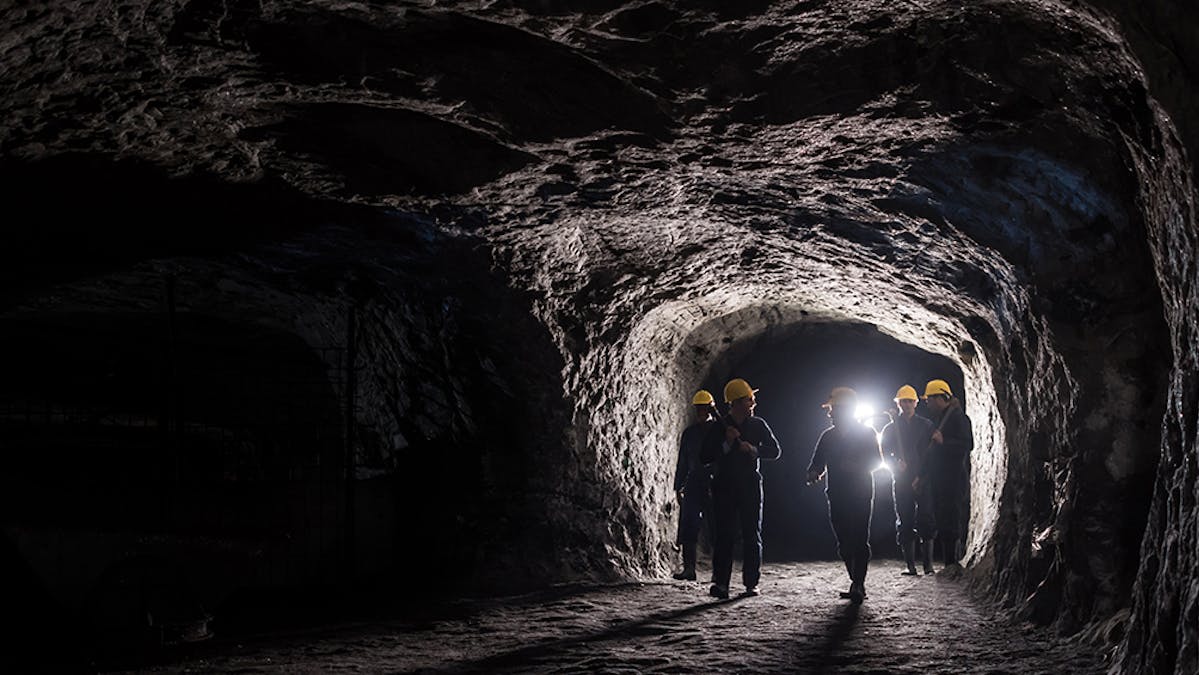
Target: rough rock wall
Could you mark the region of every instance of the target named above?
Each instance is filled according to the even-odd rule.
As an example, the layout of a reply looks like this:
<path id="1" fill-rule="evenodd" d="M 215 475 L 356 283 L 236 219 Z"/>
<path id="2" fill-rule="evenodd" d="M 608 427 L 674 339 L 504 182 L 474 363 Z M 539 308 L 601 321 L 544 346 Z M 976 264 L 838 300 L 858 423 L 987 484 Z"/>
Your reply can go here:
<path id="1" fill-rule="evenodd" d="M 1147 84 L 1169 119 L 1169 123 L 1177 129 L 1183 146 L 1192 158 L 1199 152 L 1199 104 L 1194 95 L 1199 69 L 1199 8 L 1185 0 L 1159 0 L 1155 2 L 1128 3 L 1117 0 L 1088 0 L 1088 4 L 1117 20 L 1121 34 L 1128 43 L 1142 69 Z"/>
<path id="2" fill-rule="evenodd" d="M 196 221 L 98 270 L 102 286 L 136 294 L 139 261 L 199 254 L 214 278 L 252 276 L 239 295 L 264 316 L 310 313 L 324 271 L 370 260 L 356 282 L 366 366 L 363 453 L 431 474 L 454 470 L 436 452 L 470 450 L 461 512 L 445 508 L 430 532 L 490 532 L 490 548 L 467 536 L 443 541 L 450 558 L 497 550 L 500 570 L 523 570 L 553 578 L 661 573 L 669 547 L 668 474 L 681 417 L 676 398 L 702 378 L 702 364 L 755 335 L 808 320 L 855 320 L 960 362 L 981 448 L 974 458 L 971 558 L 981 577 L 1031 616 L 1070 632 L 1127 604 L 1156 460 L 1168 321 L 1177 345 L 1185 344 L 1166 265 L 1190 265 L 1191 249 L 1165 243 L 1193 228 L 1193 216 L 1165 217 L 1193 194 L 1187 182 L 1151 169 L 1171 149 L 1167 119 L 1156 116 L 1143 73 L 1113 22 L 1056 2 L 797 3 L 462 3 L 377 5 L 194 0 L 188 3 L 80 2 L 4 9 L 2 157 L 13 176 L 80 152 L 99 169 L 118 158 L 138 158 L 154 167 L 141 183 L 159 188 L 166 176 L 208 177 L 272 190 L 267 203 L 299 194 L 381 210 L 385 226 L 349 212 L 305 218 L 258 209 L 250 242 Z M 8 268 L 24 285 L 12 307 L 53 303 L 66 276 L 30 277 L 56 254 L 49 240 Z M 1142 579 L 1134 625 L 1158 625 L 1151 609 L 1172 595 L 1169 578 Z M 1173 554 L 1166 532 L 1186 527 L 1185 512 L 1158 505 L 1146 546 Z M 261 242 L 281 243 L 273 275 L 243 253 Z M 1160 478 L 1157 495 L 1194 489 L 1193 473 Z M 117 228 L 114 241 L 135 241 L 153 228 Z M 233 241 L 216 252 L 178 243 Z M 492 446 L 515 425 L 530 436 Z M 480 572 L 496 555 L 459 563 Z M 1174 349 L 1177 378 L 1191 372 Z M 214 312 L 227 296 L 207 290 Z M 59 265 L 78 278 L 78 259 Z"/>
<path id="3" fill-rule="evenodd" d="M 1169 377 L 1168 402 L 1163 420 L 1161 460 L 1156 475 L 1151 511 L 1141 548 L 1141 555 L 1127 636 L 1122 644 L 1118 667 L 1127 672 L 1194 672 L 1199 666 L 1199 504 L 1199 449 L 1196 438 L 1196 397 L 1199 393 L 1195 348 L 1196 304 L 1195 294 L 1196 268 L 1194 174 L 1179 139 L 1168 132 L 1156 138 L 1149 151 L 1134 154 L 1145 188 L 1139 197 L 1144 209 L 1170 331 L 1173 365 Z"/>

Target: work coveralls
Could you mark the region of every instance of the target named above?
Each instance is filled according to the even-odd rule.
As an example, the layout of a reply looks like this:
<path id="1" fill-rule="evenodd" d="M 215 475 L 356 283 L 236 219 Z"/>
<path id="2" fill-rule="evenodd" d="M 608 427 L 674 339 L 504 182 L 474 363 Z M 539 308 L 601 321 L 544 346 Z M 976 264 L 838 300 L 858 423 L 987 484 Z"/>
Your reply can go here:
<path id="1" fill-rule="evenodd" d="M 893 495 L 896 515 L 897 543 L 903 550 L 910 542 L 931 541 L 936 534 L 936 524 L 929 487 L 923 484 L 916 490 L 912 484 L 921 473 L 931 440 L 933 425 L 927 418 L 915 414 L 907 419 L 901 414 L 881 431 L 881 448 L 893 474 Z M 900 468 L 901 458 L 906 468 Z"/>
<path id="2" fill-rule="evenodd" d="M 775 460 L 781 452 L 778 442 L 764 419 L 752 415 L 739 425 L 728 414 L 705 437 L 703 459 L 711 463 L 713 468 L 712 490 L 714 518 L 713 584 L 727 588 L 731 577 L 733 547 L 738 524 L 741 532 L 743 547 L 742 580 L 747 589 L 755 588 L 759 582 L 762 553 L 762 512 L 763 494 L 759 460 Z M 739 428 L 741 439 L 730 443 L 725 440 L 726 427 Z M 740 441 L 748 443 L 757 450 L 749 454 L 739 449 Z"/>
<path id="3" fill-rule="evenodd" d="M 873 508 L 874 480 L 872 473 L 881 463 L 882 457 L 875 431 L 861 423 L 850 421 L 834 421 L 835 425 L 823 432 L 818 441 L 808 470 L 809 474 L 822 474 L 827 469 L 826 495 L 828 500 L 830 521 L 838 542 L 838 553 L 844 562 L 851 581 L 864 584 L 871 553 L 869 542 L 871 513 Z"/>
<path id="4" fill-rule="evenodd" d="M 943 549 L 943 558 L 946 565 L 956 564 L 958 560 L 958 548 L 963 529 L 962 517 L 968 489 L 968 469 L 969 455 L 974 445 L 970 420 L 958 405 L 951 405 L 933 421 L 942 432 L 943 442 L 931 444 L 929 455 L 926 459 L 924 472 L 931 484 L 933 501 L 936 514 L 937 537 L 941 542 Z"/>
<path id="5" fill-rule="evenodd" d="M 711 521 L 711 481 L 710 470 L 702 461 L 703 444 L 707 434 L 718 428 L 723 428 L 716 420 L 697 422 L 685 429 L 681 437 L 674 481 L 674 492 L 682 490 L 684 494 L 682 501 L 677 538 L 683 552 L 684 571 L 694 571 L 696 562 L 696 551 L 699 534 L 705 520 Z"/>

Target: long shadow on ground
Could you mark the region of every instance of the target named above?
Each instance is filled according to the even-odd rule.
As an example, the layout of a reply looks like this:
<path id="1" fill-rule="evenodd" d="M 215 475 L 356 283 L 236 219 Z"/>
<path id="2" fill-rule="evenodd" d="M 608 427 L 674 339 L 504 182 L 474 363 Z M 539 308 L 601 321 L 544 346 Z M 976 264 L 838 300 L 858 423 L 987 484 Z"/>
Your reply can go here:
<path id="1" fill-rule="evenodd" d="M 841 655 L 845 644 L 853 632 L 858 622 L 862 604 L 850 602 L 837 608 L 832 617 L 820 631 L 825 636 L 811 653 L 812 657 L 811 662 L 806 658 L 802 661 L 816 664 L 813 673 L 839 672 L 844 664 L 844 659 Z"/>
<path id="2" fill-rule="evenodd" d="M 487 672 L 497 669 L 528 665 L 558 654 L 565 653 L 578 646 L 608 641 L 618 641 L 639 636 L 645 628 L 658 623 L 680 619 L 706 611 L 720 608 L 744 599 L 739 596 L 727 600 L 701 603 L 680 609 L 657 613 L 638 619 L 622 623 L 593 633 L 543 642 L 439 670 L 438 672 L 460 673 L 467 672 Z"/>

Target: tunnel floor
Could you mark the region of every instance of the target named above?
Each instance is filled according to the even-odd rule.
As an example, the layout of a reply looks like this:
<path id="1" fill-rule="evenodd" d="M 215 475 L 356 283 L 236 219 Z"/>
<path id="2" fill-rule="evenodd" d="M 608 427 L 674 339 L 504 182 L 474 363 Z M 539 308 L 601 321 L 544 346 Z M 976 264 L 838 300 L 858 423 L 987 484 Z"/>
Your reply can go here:
<path id="1" fill-rule="evenodd" d="M 845 672 L 1100 673 L 1106 670 L 1102 657 L 1078 642 L 1055 639 L 1042 630 L 1014 623 L 984 601 L 973 598 L 964 582 L 942 576 L 902 577 L 900 561 L 885 560 L 872 563 L 866 603 L 856 607 L 838 596 L 846 582 L 843 565 L 833 562 L 769 564 L 763 569 L 762 596 L 718 601 L 706 597 L 706 583 L 673 581 L 565 588 L 499 599 L 463 600 L 417 610 L 411 618 L 355 622 L 213 642 L 189 658 L 156 668 L 164 672 L 327 672 L 337 670 L 380 672 L 694 672 L 741 670 L 761 672 Z"/>

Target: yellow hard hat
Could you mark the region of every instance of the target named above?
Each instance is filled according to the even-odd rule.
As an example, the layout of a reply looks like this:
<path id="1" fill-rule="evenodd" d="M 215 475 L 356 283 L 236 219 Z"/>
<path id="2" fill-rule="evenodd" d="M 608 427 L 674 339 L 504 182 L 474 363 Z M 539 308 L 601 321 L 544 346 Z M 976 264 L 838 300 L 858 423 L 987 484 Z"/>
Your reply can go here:
<path id="1" fill-rule="evenodd" d="M 692 405 L 709 405 L 714 403 L 714 398 L 710 392 L 701 389 L 692 397 Z"/>
<path id="2" fill-rule="evenodd" d="M 914 401 L 918 399 L 917 393 L 914 387 L 906 384 L 900 387 L 895 397 L 895 401 L 906 400 L 910 400 Z"/>
<path id="3" fill-rule="evenodd" d="M 937 379 L 928 382 L 925 389 L 924 398 L 934 395 L 943 395 L 951 398 L 953 394 L 947 382 Z"/>
<path id="4" fill-rule="evenodd" d="M 857 398 L 856 392 L 852 388 L 840 386 L 842 387 L 835 387 L 831 392 L 828 400 L 821 406 L 830 409 L 835 406 L 843 406 L 856 404 Z"/>
<path id="5" fill-rule="evenodd" d="M 747 381 L 741 378 L 737 378 L 729 381 L 725 386 L 724 391 L 725 403 L 731 403 L 741 398 L 753 396 L 759 389 L 752 389 Z"/>

